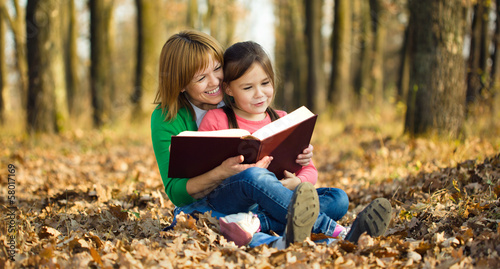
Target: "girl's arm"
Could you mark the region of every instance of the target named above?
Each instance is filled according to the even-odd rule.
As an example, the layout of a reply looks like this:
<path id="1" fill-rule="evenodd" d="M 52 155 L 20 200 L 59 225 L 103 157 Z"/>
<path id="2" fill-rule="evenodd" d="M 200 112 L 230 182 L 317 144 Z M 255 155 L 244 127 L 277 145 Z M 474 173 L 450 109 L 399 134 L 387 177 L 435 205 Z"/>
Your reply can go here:
<path id="1" fill-rule="evenodd" d="M 281 183 L 286 187 L 291 190 L 293 190 L 302 182 L 309 182 L 313 184 L 313 185 L 317 182 L 318 174 L 317 170 L 311 161 L 308 165 L 303 167 L 295 174 L 288 172 L 290 171 L 285 171 L 284 173 L 285 177 L 281 180 Z"/>

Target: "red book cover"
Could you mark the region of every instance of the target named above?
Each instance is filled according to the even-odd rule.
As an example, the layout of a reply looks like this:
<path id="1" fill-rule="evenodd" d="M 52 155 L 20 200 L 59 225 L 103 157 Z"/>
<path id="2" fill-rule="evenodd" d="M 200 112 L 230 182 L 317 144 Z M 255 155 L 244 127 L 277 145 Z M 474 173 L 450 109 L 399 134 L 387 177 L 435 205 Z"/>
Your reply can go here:
<path id="1" fill-rule="evenodd" d="M 317 116 L 302 106 L 297 113 L 293 112 L 265 126 L 251 135 L 232 137 L 211 136 L 211 132 L 198 132 L 199 134 L 172 136 L 169 167 L 169 177 L 191 178 L 203 174 L 218 166 L 226 159 L 234 156 L 243 155 L 246 163 L 254 163 L 265 156 L 272 156 L 273 160 L 268 168 L 272 172 L 279 178 L 283 177 L 283 171 L 287 170 L 294 173 L 300 170 L 301 166 L 295 162 L 297 157 L 310 143 Z M 299 117 L 295 117 L 299 112 L 303 113 Z M 216 131 L 220 134 L 227 130 Z"/>

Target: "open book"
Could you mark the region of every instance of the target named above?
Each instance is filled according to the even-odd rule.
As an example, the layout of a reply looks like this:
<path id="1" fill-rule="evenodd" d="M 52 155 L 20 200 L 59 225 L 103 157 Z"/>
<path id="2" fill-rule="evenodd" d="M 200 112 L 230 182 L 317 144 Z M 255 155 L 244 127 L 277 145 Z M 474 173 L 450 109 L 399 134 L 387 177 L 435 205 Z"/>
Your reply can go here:
<path id="1" fill-rule="evenodd" d="M 169 177 L 191 178 L 202 174 L 218 166 L 226 159 L 240 155 L 244 155 L 244 163 L 254 163 L 265 156 L 272 156 L 273 160 L 268 168 L 272 172 L 279 178 L 283 177 L 283 171 L 287 170 L 294 173 L 300 170 L 301 166 L 295 162 L 296 158 L 309 145 L 317 117 L 317 116 L 303 106 L 291 113 L 266 125 L 252 134 L 242 129 L 230 129 L 214 131 L 185 131 L 176 136 L 172 136 L 170 152 Z"/>

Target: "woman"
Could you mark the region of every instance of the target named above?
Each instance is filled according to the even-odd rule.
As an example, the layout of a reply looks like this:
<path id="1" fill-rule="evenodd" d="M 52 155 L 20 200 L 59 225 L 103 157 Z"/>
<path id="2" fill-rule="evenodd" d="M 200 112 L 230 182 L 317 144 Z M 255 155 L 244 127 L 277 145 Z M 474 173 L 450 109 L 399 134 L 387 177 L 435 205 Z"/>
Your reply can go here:
<path id="1" fill-rule="evenodd" d="M 207 110 L 221 106 L 223 94 L 220 88 L 223 78 L 222 68 L 223 60 L 223 49 L 212 37 L 197 31 L 184 31 L 169 38 L 163 47 L 160 58 L 159 87 L 155 102 L 159 104 L 152 115 L 151 124 L 153 147 L 167 195 L 177 207 L 176 212 L 183 211 L 187 212 L 212 210 L 224 214 L 234 214 L 251 210 L 256 213 L 262 231 L 267 232 L 272 230 L 279 233 L 284 232 L 286 226 L 286 245 L 292 242 L 301 241 L 310 233 L 313 225 L 328 234 L 336 227 L 326 227 L 325 217 L 321 221 L 318 217 L 319 206 L 317 193 L 310 183 L 300 183 L 295 193 L 287 189 L 266 169 L 273 158 L 265 157 L 254 164 L 242 164 L 243 156 L 237 156 L 227 159 L 220 165 L 207 173 L 191 178 L 168 178 L 169 151 L 171 136 L 187 130 L 196 131 Z M 312 156 L 312 148 L 308 147 L 298 158 L 297 162 L 304 166 L 308 164 Z M 370 227 L 358 226 L 355 221 L 352 230 L 356 231 L 355 237 L 366 231 L 372 235 L 378 235 Z M 388 214 L 390 220 L 390 203 L 388 211 L 382 212 L 384 224 L 377 221 L 374 225 L 385 230 Z M 387 202 L 383 202 L 381 207 L 387 209 Z M 370 208 L 375 208 L 368 206 L 368 213 L 374 214 Z"/>

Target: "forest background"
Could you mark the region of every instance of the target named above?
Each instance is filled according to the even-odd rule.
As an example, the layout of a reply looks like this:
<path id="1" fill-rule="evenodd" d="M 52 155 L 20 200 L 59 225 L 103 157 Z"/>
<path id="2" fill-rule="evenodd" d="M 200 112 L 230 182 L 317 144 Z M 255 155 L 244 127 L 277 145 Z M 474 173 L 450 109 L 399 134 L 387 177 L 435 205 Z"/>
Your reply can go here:
<path id="1" fill-rule="evenodd" d="M 0 0 L 0 101 L 2 184 L 1 195 L 3 216 L 8 220 L 10 204 L 16 207 L 13 230 L 7 220 L 1 225 L 3 245 L 0 263 L 9 266 L 45 266 L 94 265 L 104 267 L 124 263 L 134 267 L 150 265 L 190 266 L 207 263 L 213 266 L 246 266 L 291 264 L 405 266 L 430 265 L 491 266 L 498 262 L 500 172 L 500 33 L 499 0 L 313 0 L 309 1 L 183 0 L 85 0 Z M 197 29 L 212 35 L 225 47 L 239 41 L 255 39 L 272 55 L 279 80 L 276 90 L 275 108 L 290 111 L 304 104 L 320 116 L 313 138 L 316 165 L 320 174 L 319 185 L 345 188 L 351 200 L 350 213 L 340 222 L 348 225 L 358 211 L 376 196 L 389 198 L 395 209 L 386 240 L 367 240 L 358 247 L 343 243 L 327 246 L 308 243 L 282 252 L 269 248 L 237 249 L 219 235 L 216 222 L 206 215 L 197 221 L 186 218 L 176 230 L 167 233 L 159 231 L 172 221 L 172 205 L 164 193 L 150 142 L 149 121 L 158 79 L 158 59 L 162 45 L 170 35 L 187 28 Z"/>

